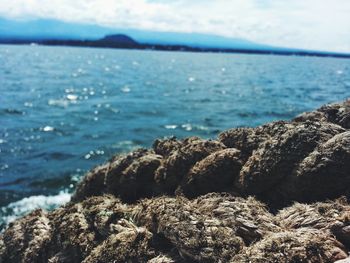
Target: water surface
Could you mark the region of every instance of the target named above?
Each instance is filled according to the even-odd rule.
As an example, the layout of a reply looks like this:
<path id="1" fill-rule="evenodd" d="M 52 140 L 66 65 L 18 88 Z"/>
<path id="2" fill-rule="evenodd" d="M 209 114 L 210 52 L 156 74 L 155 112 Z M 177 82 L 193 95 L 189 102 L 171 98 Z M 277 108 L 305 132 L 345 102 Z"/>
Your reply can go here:
<path id="1" fill-rule="evenodd" d="M 126 152 L 138 147 L 149 147 L 155 138 L 174 135 L 179 138 L 194 135 L 214 139 L 220 131 L 233 127 L 254 126 L 278 119 L 289 119 L 302 112 L 316 108 L 325 103 L 342 100 L 350 96 L 350 60 L 331 58 L 205 53 L 137 51 L 128 50 L 29 46 L 12 46 L 0 45 L 0 219 L 0 224 L 39 205 L 50 208 L 69 199 L 69 194 L 79 177 L 88 169 L 107 160 L 115 153 Z"/>

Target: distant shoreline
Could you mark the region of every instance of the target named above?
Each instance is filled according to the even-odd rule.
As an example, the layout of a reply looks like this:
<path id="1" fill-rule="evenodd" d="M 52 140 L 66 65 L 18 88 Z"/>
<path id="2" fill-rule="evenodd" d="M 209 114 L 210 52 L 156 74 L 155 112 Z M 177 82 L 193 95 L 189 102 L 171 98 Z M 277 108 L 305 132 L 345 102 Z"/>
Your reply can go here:
<path id="1" fill-rule="evenodd" d="M 43 40 L 22 40 L 18 39 L 14 40 L 0 39 L 0 45 L 29 45 L 34 44 L 44 46 L 60 46 L 81 47 L 104 48 L 124 49 L 139 50 L 166 51 L 194 52 L 213 53 L 230 53 L 245 54 L 268 55 L 300 56 L 321 57 L 346 58 L 350 59 L 350 54 L 321 52 L 313 51 L 293 50 L 289 51 L 279 50 L 262 50 L 254 49 L 216 48 L 198 47 L 194 47 L 183 45 L 171 45 L 155 44 L 127 43 L 120 43 L 111 41 L 97 40 L 59 40 L 55 39 Z"/>

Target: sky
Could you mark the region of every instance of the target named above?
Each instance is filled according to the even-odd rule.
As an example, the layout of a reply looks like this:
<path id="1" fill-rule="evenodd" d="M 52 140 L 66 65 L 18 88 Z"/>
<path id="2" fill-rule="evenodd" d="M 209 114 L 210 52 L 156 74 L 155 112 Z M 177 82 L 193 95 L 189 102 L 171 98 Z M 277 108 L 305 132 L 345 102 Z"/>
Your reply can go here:
<path id="1" fill-rule="evenodd" d="M 0 0 L 0 17 L 22 19 L 32 19 L 45 18 L 62 20 L 68 22 L 88 23 L 119 28 L 132 28 L 171 32 L 204 33 L 214 34 L 229 37 L 246 39 L 255 42 L 277 46 L 350 53 L 350 0 L 200 0 L 185 1 L 181 0 Z"/>

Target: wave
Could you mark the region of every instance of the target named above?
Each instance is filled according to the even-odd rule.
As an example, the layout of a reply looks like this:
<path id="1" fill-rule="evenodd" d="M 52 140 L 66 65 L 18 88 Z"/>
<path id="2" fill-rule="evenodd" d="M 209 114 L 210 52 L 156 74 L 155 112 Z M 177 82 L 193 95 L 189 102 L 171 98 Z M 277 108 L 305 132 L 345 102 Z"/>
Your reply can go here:
<path id="1" fill-rule="evenodd" d="M 66 203 L 70 201 L 71 195 L 68 191 L 61 191 L 56 195 L 51 195 L 47 196 L 43 195 L 39 195 L 26 197 L 22 199 L 11 203 L 6 206 L 0 208 L 0 231 L 4 228 L 10 223 L 19 217 L 24 215 L 36 209 L 41 208 L 47 210 L 51 210 Z"/>

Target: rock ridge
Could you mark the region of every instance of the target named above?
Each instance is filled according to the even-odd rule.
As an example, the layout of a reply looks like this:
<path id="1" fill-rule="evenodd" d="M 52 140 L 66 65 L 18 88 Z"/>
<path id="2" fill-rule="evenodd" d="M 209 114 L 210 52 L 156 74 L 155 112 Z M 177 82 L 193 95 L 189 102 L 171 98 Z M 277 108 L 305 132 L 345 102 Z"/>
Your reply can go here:
<path id="1" fill-rule="evenodd" d="M 69 203 L 52 211 L 36 210 L 10 224 L 0 238 L 0 263 L 11 262 L 210 262 L 333 262 L 346 259 L 350 250 L 350 206 L 348 202 L 350 179 L 350 100 L 326 105 L 314 111 L 302 114 L 290 121 L 278 121 L 252 128 L 235 128 L 222 132 L 217 139 L 205 140 L 198 137 L 192 137 L 181 140 L 170 138 L 156 140 L 151 149 L 139 149 L 124 155 L 117 155 L 106 163 L 93 169 L 84 176 Z"/>

